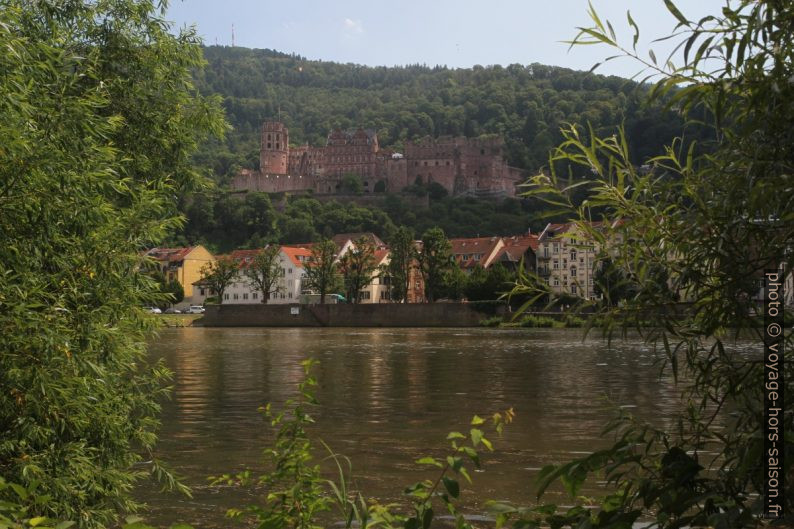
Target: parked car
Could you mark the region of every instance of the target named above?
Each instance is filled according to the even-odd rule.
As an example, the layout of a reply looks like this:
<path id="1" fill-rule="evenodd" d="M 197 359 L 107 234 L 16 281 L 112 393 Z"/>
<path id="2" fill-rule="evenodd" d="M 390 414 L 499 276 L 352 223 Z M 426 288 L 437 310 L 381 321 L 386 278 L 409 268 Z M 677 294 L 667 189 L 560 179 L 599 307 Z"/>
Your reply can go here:
<path id="1" fill-rule="evenodd" d="M 181 314 L 181 312 L 180 310 L 173 307 L 169 307 L 163 312 L 166 314 Z"/>
<path id="2" fill-rule="evenodd" d="M 156 307 L 143 307 L 143 310 L 153 314 L 161 314 L 162 312 L 160 308 Z"/>
<path id="3" fill-rule="evenodd" d="M 187 311 L 187 313 L 194 314 L 201 314 L 205 312 L 205 308 L 203 306 L 195 305 L 191 305 Z"/>

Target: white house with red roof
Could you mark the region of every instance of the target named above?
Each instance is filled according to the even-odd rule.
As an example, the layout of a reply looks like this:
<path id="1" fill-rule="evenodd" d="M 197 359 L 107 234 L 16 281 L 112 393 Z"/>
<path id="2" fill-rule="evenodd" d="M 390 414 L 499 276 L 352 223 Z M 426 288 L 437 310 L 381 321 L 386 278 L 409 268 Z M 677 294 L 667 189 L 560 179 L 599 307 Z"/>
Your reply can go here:
<path id="1" fill-rule="evenodd" d="M 281 269 L 281 277 L 278 283 L 278 290 L 275 294 L 271 294 L 268 304 L 280 304 L 299 303 L 305 274 L 304 265 L 311 255 L 311 251 L 305 248 L 281 246 L 278 256 Z M 262 249 L 252 250 L 235 250 L 228 256 L 239 263 L 240 271 L 237 279 L 225 290 L 223 304 L 253 304 L 262 303 L 262 293 L 255 288 L 245 276 L 244 270 Z M 200 298 L 200 303 L 215 294 L 198 280 L 195 284 Z"/>

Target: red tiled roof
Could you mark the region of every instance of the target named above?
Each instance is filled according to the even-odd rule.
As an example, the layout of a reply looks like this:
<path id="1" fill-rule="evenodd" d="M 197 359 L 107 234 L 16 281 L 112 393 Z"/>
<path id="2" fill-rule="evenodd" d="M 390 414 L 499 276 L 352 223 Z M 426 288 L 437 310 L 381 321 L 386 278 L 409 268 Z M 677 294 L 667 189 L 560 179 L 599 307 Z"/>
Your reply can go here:
<path id="1" fill-rule="evenodd" d="M 390 252 L 390 250 L 386 249 L 379 249 L 374 252 L 374 259 L 376 264 L 379 265 L 383 262 Z"/>
<path id="2" fill-rule="evenodd" d="M 505 246 L 501 248 L 495 258 L 495 261 L 505 261 L 518 262 L 528 250 L 537 251 L 539 244 L 539 236 L 534 234 L 524 235 L 509 237 L 503 239 Z"/>
<path id="3" fill-rule="evenodd" d="M 297 247 L 281 246 L 281 250 L 291 261 L 294 265 L 299 267 L 303 267 L 305 260 L 312 256 L 311 251 L 307 248 Z M 299 257 L 304 257 L 304 261 L 300 261 Z"/>
<path id="4" fill-rule="evenodd" d="M 146 252 L 146 255 L 160 261 L 166 261 L 170 262 L 183 260 L 195 247 L 183 247 L 181 248 L 154 248 Z"/>
<path id="5" fill-rule="evenodd" d="M 449 240 L 452 248 L 452 255 L 458 255 L 472 253 L 481 253 L 488 255 L 499 242 L 501 237 L 482 237 L 480 238 L 457 238 Z"/>

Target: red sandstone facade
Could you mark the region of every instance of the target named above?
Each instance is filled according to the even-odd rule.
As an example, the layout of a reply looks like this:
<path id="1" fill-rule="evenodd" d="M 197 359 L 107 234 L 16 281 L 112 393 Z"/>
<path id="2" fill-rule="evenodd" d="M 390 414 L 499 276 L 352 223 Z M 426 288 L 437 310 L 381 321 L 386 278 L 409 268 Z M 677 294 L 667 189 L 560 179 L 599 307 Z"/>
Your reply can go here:
<path id="1" fill-rule="evenodd" d="M 364 130 L 348 131 L 335 130 L 328 137 L 325 147 L 302 146 L 289 148 L 289 131 L 281 122 L 265 122 L 261 129 L 260 171 L 244 170 L 231 182 L 232 189 L 240 191 L 289 192 L 309 191 L 319 194 L 336 194 L 342 191 L 342 177 L 347 174 L 355 174 L 361 178 L 365 194 L 380 191 L 397 192 L 414 183 L 438 183 L 454 196 L 515 196 L 517 186 L 526 176 L 522 170 L 508 166 L 503 157 L 503 140 L 499 138 L 475 139 L 457 137 L 427 138 L 417 142 L 406 142 L 404 154 L 380 149 L 376 133 Z"/>

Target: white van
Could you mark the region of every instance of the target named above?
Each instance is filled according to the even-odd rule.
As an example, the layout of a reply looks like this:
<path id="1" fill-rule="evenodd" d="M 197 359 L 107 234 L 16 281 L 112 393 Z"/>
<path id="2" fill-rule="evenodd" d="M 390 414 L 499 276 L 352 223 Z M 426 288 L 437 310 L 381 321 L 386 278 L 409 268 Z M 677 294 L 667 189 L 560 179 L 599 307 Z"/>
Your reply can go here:
<path id="1" fill-rule="evenodd" d="M 192 314 L 201 314 L 205 312 L 205 308 L 203 306 L 197 305 L 191 305 L 187 311 L 185 312 Z"/>

